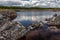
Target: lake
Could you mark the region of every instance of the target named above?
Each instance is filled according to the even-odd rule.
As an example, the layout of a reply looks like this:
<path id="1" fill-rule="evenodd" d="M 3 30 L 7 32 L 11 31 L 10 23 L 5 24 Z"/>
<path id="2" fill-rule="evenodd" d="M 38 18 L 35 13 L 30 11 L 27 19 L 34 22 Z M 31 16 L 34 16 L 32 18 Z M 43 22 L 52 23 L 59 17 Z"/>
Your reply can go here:
<path id="1" fill-rule="evenodd" d="M 25 11 L 23 12 L 17 12 L 17 19 L 16 17 L 15 21 L 19 21 L 21 23 L 25 26 L 28 27 L 32 22 L 36 22 L 34 23 L 41 21 L 46 22 L 44 20 L 46 19 L 44 18 L 49 18 L 53 16 L 55 14 L 56 14 L 60 15 L 60 12 L 56 12 L 48 11 L 36 11 L 38 12 L 30 11 Z"/>

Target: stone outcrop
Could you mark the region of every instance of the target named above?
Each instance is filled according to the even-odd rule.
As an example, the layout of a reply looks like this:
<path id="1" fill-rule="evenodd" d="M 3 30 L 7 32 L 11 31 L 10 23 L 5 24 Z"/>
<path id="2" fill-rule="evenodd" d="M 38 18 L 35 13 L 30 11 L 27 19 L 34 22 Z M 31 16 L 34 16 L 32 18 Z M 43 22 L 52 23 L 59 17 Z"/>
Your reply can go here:
<path id="1" fill-rule="evenodd" d="M 14 20 L 17 16 L 16 12 L 14 11 L 8 10 L 6 11 L 0 11 L 0 40 L 15 40 L 22 37 L 28 32 L 32 29 L 36 28 L 31 26 L 30 26 L 26 28 L 20 23 L 16 21 L 13 21 L 13 18 Z"/>
<path id="2" fill-rule="evenodd" d="M 9 11 L 0 11 L 0 40 L 15 40 L 21 37 L 22 35 L 23 30 L 26 30 L 24 26 L 18 22 L 14 21 L 11 21 L 16 18 L 17 14 L 16 16 L 16 12 L 8 10 Z"/>
<path id="3" fill-rule="evenodd" d="M 58 16 L 53 16 L 53 17 L 48 19 L 47 24 L 50 26 L 57 26 L 55 27 L 60 28 L 60 15 L 56 15 Z"/>
<path id="4" fill-rule="evenodd" d="M 7 18 L 7 17 L 11 20 L 15 19 L 17 16 L 16 12 L 12 10 L 2 10 L 1 12 L 0 10 L 0 14 L 1 14 Z"/>

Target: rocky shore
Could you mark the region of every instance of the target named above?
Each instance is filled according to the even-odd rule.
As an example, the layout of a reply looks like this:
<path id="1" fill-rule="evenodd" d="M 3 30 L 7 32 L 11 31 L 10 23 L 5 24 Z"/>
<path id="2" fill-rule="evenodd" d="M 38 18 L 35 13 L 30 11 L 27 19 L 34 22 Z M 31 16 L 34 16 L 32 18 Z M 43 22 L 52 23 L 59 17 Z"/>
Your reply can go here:
<path id="1" fill-rule="evenodd" d="M 22 40 L 23 39 L 23 40 L 34 40 L 35 39 L 35 40 L 47 40 L 48 39 L 49 40 L 50 39 L 50 40 L 60 40 L 60 15 L 54 14 L 53 17 L 49 18 L 44 21 L 48 21 L 45 23 L 43 21 L 41 21 L 35 24 L 35 23 L 31 23 L 31 25 L 27 27 L 25 27 L 20 23 L 21 22 L 13 21 L 17 16 L 16 12 L 12 10 L 4 10 L 2 11 L 2 10 L 0 11 L 0 40 L 17 40 L 18 39 L 18 40 Z M 55 38 L 54 36 L 57 36 L 56 39 Z M 33 39 L 31 37 L 33 37 Z M 50 35 L 51 35 L 51 38 Z M 57 34 L 55 35 L 55 34 Z M 47 37 L 47 36 L 49 36 Z M 44 38 L 42 39 L 42 38 Z M 59 35 L 59 36 L 58 35 Z M 35 37 L 36 36 L 36 37 Z M 23 38 L 24 37 L 24 38 Z M 49 38 L 48 37 L 49 37 Z M 57 38 L 58 37 L 58 38 Z M 22 38 L 22 39 L 21 38 Z M 36 38 L 36 39 L 35 38 Z M 46 39 L 47 38 L 47 39 Z"/>

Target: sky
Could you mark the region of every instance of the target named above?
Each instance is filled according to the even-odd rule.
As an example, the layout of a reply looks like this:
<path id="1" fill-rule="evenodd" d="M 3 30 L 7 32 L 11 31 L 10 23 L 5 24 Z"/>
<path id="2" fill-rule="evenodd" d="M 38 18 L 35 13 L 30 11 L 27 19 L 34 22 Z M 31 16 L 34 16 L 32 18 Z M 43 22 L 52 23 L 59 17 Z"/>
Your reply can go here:
<path id="1" fill-rule="evenodd" d="M 0 0 L 0 6 L 17 6 L 30 7 L 37 7 L 50 8 L 60 8 L 60 0 Z"/>

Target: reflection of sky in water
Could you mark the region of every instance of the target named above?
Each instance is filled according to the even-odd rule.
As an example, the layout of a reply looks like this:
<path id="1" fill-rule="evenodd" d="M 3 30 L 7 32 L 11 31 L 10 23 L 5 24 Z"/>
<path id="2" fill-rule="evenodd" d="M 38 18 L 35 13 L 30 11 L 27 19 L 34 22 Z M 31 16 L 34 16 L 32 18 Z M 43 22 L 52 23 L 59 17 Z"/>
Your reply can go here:
<path id="1" fill-rule="evenodd" d="M 24 26 L 28 26 L 33 22 L 37 23 L 36 22 L 36 21 L 40 22 L 38 21 L 44 21 L 45 19 L 46 18 L 53 17 L 51 16 L 57 13 L 59 16 L 60 12 L 51 12 L 43 11 L 37 12 L 33 12 L 29 11 L 31 12 L 17 12 L 17 19 L 16 17 L 15 21 L 20 21 Z"/>
<path id="2" fill-rule="evenodd" d="M 51 12 L 47 11 L 49 12 L 46 11 L 42 12 L 44 11 L 40 12 L 17 12 L 17 16 L 18 15 L 16 19 L 18 21 L 26 20 L 37 21 L 41 21 L 39 20 L 44 21 L 45 18 L 49 18 L 50 17 L 54 14 L 56 14 L 54 13 L 60 14 L 60 12 Z"/>

